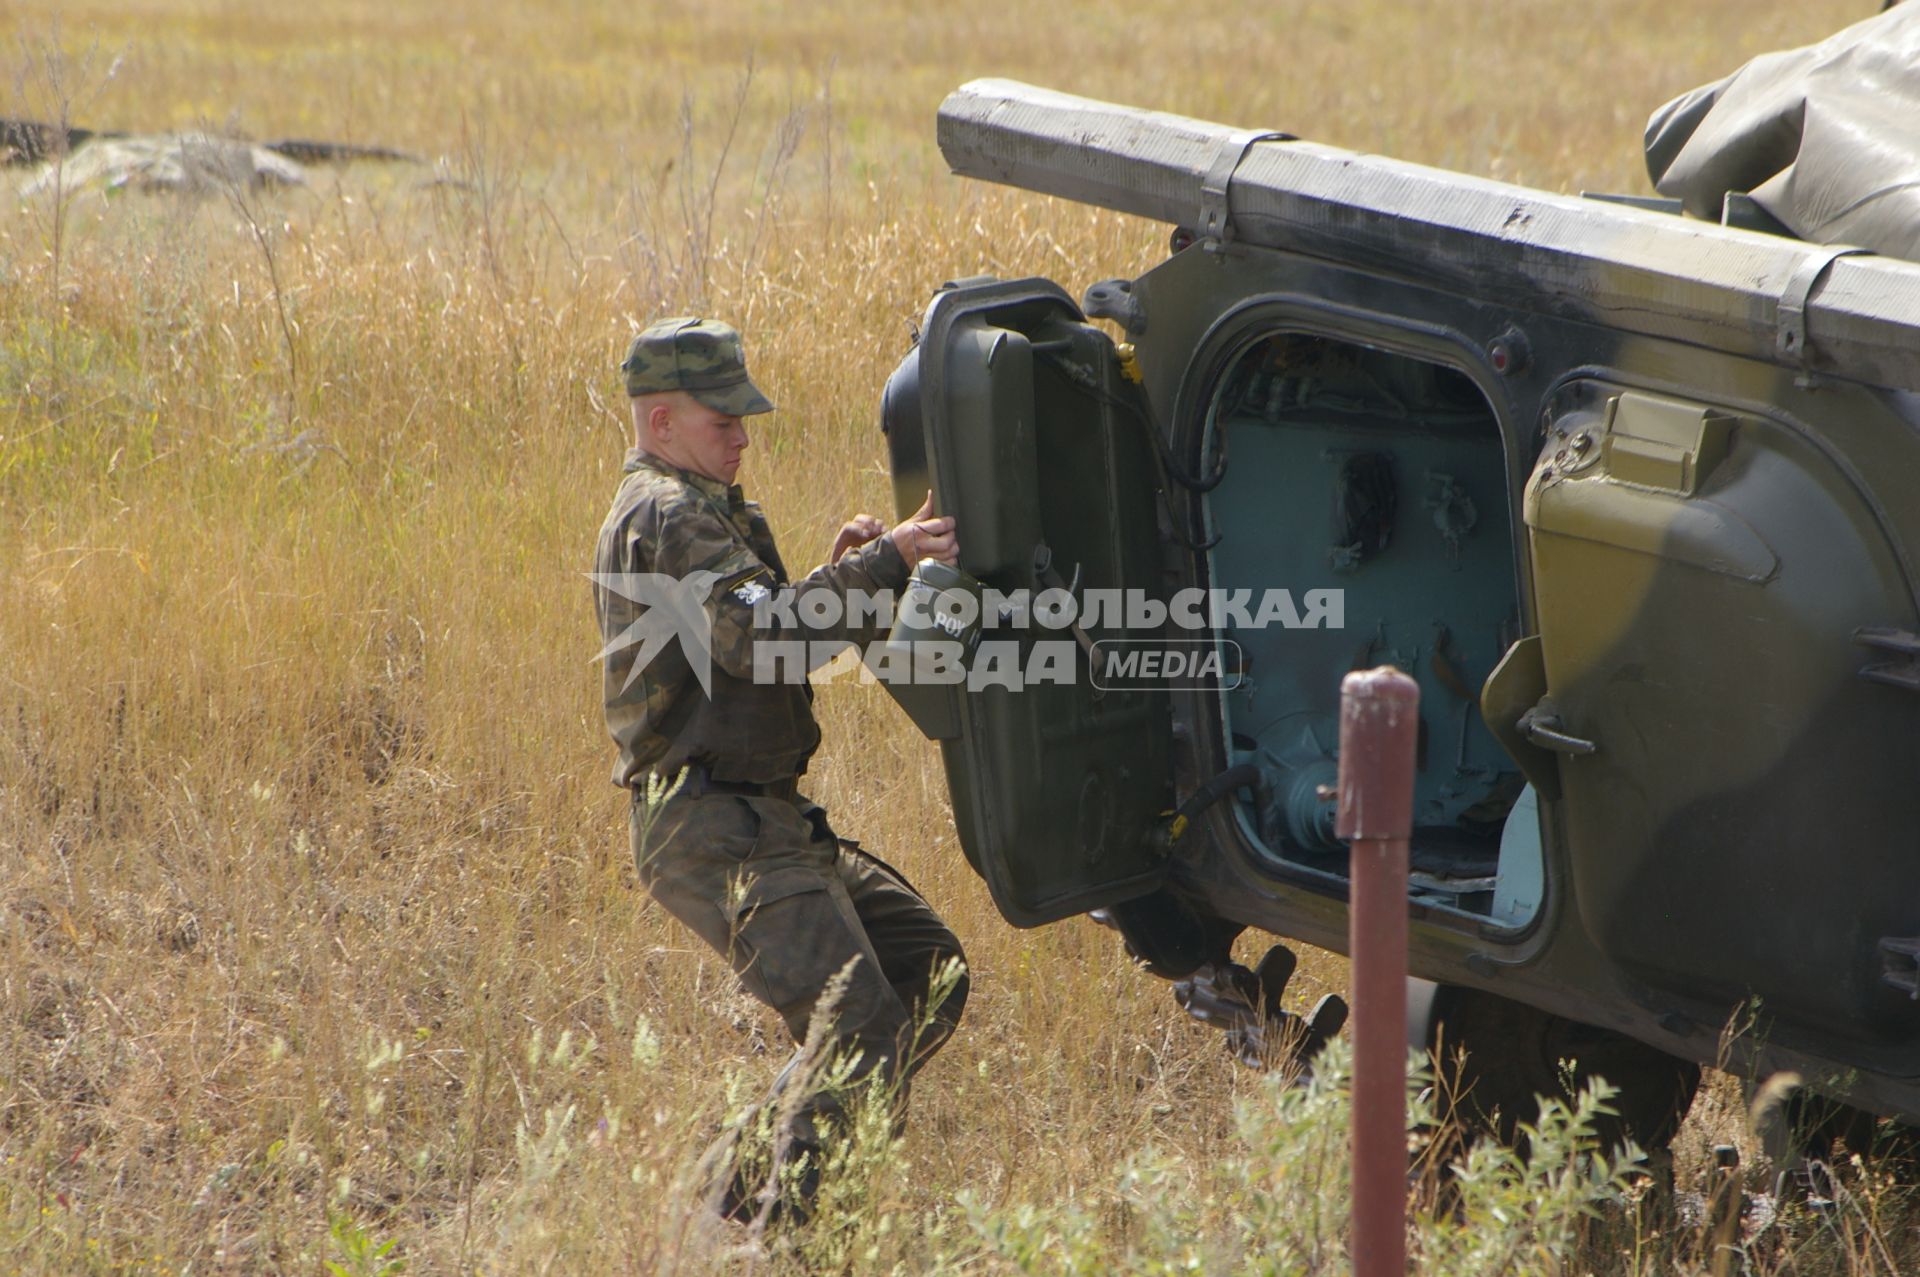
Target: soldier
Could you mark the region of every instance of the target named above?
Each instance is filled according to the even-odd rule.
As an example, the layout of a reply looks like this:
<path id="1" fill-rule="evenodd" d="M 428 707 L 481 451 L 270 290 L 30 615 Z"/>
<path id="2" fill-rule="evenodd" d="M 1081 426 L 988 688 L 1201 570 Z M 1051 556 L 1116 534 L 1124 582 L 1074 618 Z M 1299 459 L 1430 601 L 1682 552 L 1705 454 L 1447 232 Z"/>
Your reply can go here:
<path id="1" fill-rule="evenodd" d="M 755 678 L 755 643 L 794 638 L 866 641 L 878 636 L 846 625 L 782 634 L 779 618 L 755 615 L 771 591 L 790 589 L 799 603 L 814 592 L 889 591 L 902 587 L 918 559 L 957 559 L 953 520 L 931 515 L 931 502 L 889 532 L 875 516 L 859 515 L 841 528 L 827 563 L 791 584 L 766 520 L 733 482 L 749 438 L 742 419 L 774 408 L 749 379 L 736 331 L 716 321 L 680 318 L 655 322 L 636 337 L 623 364 L 636 437 L 596 551 L 597 604 L 605 651 L 604 714 L 620 753 L 613 780 L 635 792 L 631 834 L 639 877 L 655 900 L 727 959 L 749 993 L 778 1012 L 798 1043 L 829 980 L 850 970 L 832 1027 L 834 1042 L 860 1052 L 859 1076 L 875 1072 L 900 1088 L 952 1033 L 967 996 L 964 973 L 916 1043 L 907 1041 L 934 974 L 963 953 L 953 933 L 899 873 L 852 841 L 837 838 L 823 809 L 800 794 L 797 783 L 820 739 L 807 682 Z M 804 1219 L 818 1172 L 822 1119 L 836 1115 L 831 1095 L 807 1096 L 783 1134 L 810 1169 L 784 1209 Z M 728 1218 L 748 1219 L 757 1207 L 738 1174 L 719 1203 Z M 651 815 L 642 799 L 647 783 L 679 779 L 679 790 Z M 695 641 L 710 635 L 710 669 Z M 776 1097 L 796 1071 L 790 1067 L 775 1084 Z"/>

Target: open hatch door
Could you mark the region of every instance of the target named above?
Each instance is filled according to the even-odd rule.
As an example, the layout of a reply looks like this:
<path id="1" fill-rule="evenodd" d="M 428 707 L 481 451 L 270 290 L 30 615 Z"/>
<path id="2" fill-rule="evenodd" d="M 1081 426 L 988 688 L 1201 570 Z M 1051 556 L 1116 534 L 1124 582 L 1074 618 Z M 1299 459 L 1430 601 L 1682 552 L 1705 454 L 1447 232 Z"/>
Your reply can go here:
<path id="1" fill-rule="evenodd" d="M 1155 498 L 1155 461 L 1143 399 L 1124 375 L 1112 341 L 1052 282 L 977 280 L 943 288 L 928 309 L 920 341 L 888 382 L 883 411 L 898 507 L 904 518 L 933 490 L 936 510 L 956 517 L 961 567 L 991 592 L 1036 599 L 1047 590 L 1070 590 L 1079 620 L 1071 627 L 1044 626 L 1034 608 L 1023 624 L 988 615 L 971 667 L 977 672 L 991 649 L 1005 674 L 1017 663 L 1021 679 L 889 687 L 923 731 L 942 745 L 959 839 L 1004 916 L 1017 926 L 1037 925 L 1153 890 L 1164 869 L 1153 835 L 1171 801 L 1170 700 L 1165 689 L 1101 690 L 1094 682 L 1094 643 L 1120 630 L 1120 616 L 1087 615 L 1091 591 L 1110 607 L 1132 589 L 1162 594 Z M 1034 661 L 1043 643 L 1053 659 L 1047 671 Z"/>

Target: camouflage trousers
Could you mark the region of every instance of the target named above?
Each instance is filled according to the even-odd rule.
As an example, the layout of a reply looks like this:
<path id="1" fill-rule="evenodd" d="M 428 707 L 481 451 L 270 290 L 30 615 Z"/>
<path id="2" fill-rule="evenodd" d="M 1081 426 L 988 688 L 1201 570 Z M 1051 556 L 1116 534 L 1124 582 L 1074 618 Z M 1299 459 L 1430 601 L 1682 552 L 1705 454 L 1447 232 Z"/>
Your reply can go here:
<path id="1" fill-rule="evenodd" d="M 852 961 L 849 979 L 832 1022 L 833 1042 L 812 1045 L 856 1048 L 862 1057 L 857 1077 L 874 1072 L 897 1084 L 903 1107 L 909 1078 L 953 1034 L 968 994 L 964 975 L 915 1042 L 911 1040 L 934 973 L 950 959 L 965 959 L 959 942 L 935 912 L 896 870 L 830 830 L 823 810 L 805 800 L 709 793 L 670 798 L 646 829 L 636 802 L 632 835 L 639 878 L 657 902 L 728 960 L 745 989 L 780 1015 L 796 1043 L 804 1042 L 816 1004 L 834 977 Z M 788 1133 L 799 1145 L 818 1148 L 820 1119 L 839 1116 L 833 1096 L 813 1094 L 802 1103 Z M 777 1103 L 794 1070 L 782 1072 L 768 1103 Z"/>

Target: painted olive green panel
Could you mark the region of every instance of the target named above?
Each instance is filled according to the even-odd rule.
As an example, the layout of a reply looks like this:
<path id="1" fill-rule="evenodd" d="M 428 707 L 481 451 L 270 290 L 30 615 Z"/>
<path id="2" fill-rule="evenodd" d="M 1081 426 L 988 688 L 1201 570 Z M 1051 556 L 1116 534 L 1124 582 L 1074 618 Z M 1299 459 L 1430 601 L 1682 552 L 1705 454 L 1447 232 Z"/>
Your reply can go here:
<path id="1" fill-rule="evenodd" d="M 1861 1041 L 1920 1039 L 1920 1009 L 1880 982 L 1879 937 L 1920 931 L 1920 858 L 1912 855 L 1920 808 L 1911 750 L 1914 704 L 1861 681 L 1854 629 L 1906 614 L 1900 570 L 1871 509 L 1819 449 L 1777 422 L 1680 404 L 1664 420 L 1703 422 L 1709 460 L 1691 497 L 1692 459 L 1666 469 L 1667 489 L 1650 486 L 1647 451 L 1595 437 L 1576 451 L 1571 441 L 1607 429 L 1606 412 L 1573 411 L 1560 419 L 1529 485 L 1526 503 L 1548 692 L 1570 732 L 1596 743 L 1596 753 L 1559 759 L 1578 913 L 1597 947 L 1649 984 L 1730 1005 L 1757 992 L 1769 1018 Z M 1699 442 L 1668 440 L 1676 455 L 1700 457 Z M 1629 480 L 1612 469 L 1627 454 Z"/>

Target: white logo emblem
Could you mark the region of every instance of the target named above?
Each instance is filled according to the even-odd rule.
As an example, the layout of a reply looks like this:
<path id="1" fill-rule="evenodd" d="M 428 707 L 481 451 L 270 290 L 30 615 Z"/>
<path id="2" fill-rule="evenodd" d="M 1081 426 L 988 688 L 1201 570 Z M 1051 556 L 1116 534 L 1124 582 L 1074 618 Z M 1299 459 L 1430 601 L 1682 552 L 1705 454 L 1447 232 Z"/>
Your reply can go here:
<path id="1" fill-rule="evenodd" d="M 632 685 L 642 669 L 676 636 L 704 692 L 711 697 L 711 618 L 706 609 L 707 598 L 721 574 L 701 569 L 681 578 L 655 573 L 589 573 L 596 585 L 646 608 L 646 612 L 609 641 L 594 659 L 599 661 L 629 647 L 640 647 L 621 691 Z"/>

